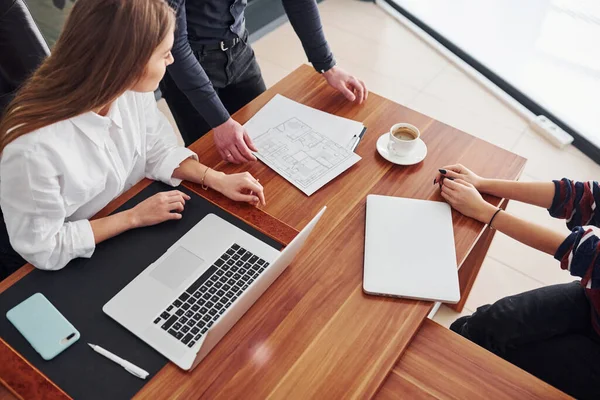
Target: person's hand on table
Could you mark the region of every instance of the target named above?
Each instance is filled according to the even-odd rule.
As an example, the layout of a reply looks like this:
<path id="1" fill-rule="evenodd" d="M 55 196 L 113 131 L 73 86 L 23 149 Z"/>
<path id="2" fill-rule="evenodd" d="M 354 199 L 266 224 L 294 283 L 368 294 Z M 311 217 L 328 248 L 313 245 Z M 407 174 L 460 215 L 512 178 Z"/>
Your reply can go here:
<path id="1" fill-rule="evenodd" d="M 134 207 L 129 212 L 132 226 L 136 228 L 155 225 L 168 220 L 181 219 L 186 200 L 190 200 L 190 196 L 178 190 L 158 193 L 146 199 Z"/>
<path id="2" fill-rule="evenodd" d="M 329 85 L 341 92 L 349 101 L 355 101 L 359 104 L 361 104 L 368 98 L 368 91 L 364 82 L 351 75 L 341 68 L 337 66 L 335 66 L 323 73 L 323 77 L 325 78 Z"/>
<path id="3" fill-rule="evenodd" d="M 215 190 L 235 201 L 240 201 L 249 203 L 258 206 L 259 203 L 266 205 L 264 189 L 257 179 L 256 179 L 248 172 L 238 173 L 229 175 L 222 173 L 213 173 L 216 171 L 212 170 L 210 171 L 213 172 L 210 177 L 210 186 Z"/>
<path id="4" fill-rule="evenodd" d="M 441 186 L 441 195 L 448 203 L 453 208 L 467 217 L 473 218 L 481 222 L 487 223 L 498 209 L 484 200 L 479 192 L 472 184 L 460 179 L 444 179 Z"/>
<path id="5" fill-rule="evenodd" d="M 472 171 L 460 164 L 456 164 L 443 167 L 439 169 L 439 173 L 434 180 L 434 184 L 438 184 L 441 186 L 445 178 L 451 178 L 455 180 L 460 179 L 474 186 L 478 191 L 481 187 L 481 184 L 485 179 L 472 172 Z"/>
<path id="6" fill-rule="evenodd" d="M 238 164 L 244 163 L 252 161 L 256 161 L 256 157 L 251 153 L 258 151 L 248 134 L 243 126 L 230 117 L 227 121 L 213 129 L 215 144 L 223 160 L 231 163 Z"/>

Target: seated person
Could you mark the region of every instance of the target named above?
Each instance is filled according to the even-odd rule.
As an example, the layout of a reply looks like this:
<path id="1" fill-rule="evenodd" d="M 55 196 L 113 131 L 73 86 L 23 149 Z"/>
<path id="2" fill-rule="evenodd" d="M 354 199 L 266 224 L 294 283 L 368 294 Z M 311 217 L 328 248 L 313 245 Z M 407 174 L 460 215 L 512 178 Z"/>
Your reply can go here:
<path id="1" fill-rule="evenodd" d="M 188 196 L 177 190 L 157 194 L 127 211 L 91 221 L 89 219 L 114 199 L 145 177 L 176 186 L 183 180 L 196 182 L 218 191 L 232 199 L 256 204 L 265 202 L 262 186 L 248 173 L 226 175 L 199 163 L 195 153 L 178 145 L 170 124 L 157 108 L 153 93 L 173 59 L 170 52 L 174 40 L 175 14 L 164 0 L 77 0 L 51 54 L 21 88 L 3 116 L 0 125 L 0 202 L 7 232 L 0 236 L 1 273 L 6 275 L 25 263 L 14 251 L 37 268 L 51 270 L 63 268 L 73 258 L 92 256 L 96 244 L 130 229 L 157 224 L 167 220 L 180 219 Z"/>
<path id="2" fill-rule="evenodd" d="M 600 399 L 600 258 L 600 238 L 590 229 L 581 226 L 600 224 L 600 214 L 596 205 L 600 195 L 600 188 L 597 182 L 575 182 L 565 179 L 553 182 L 517 182 L 482 178 L 459 164 L 440 169 L 441 194 L 452 207 L 466 216 L 479 220 L 525 244 L 554 256 L 562 267 L 582 281 L 545 287 L 502 299 L 493 304 L 479 307 L 473 315 L 460 318 L 450 326 L 452 330 L 563 391 L 580 399 Z M 553 217 L 567 219 L 567 227 L 573 231 L 566 235 L 520 219 L 496 208 L 483 199 L 479 192 L 502 198 L 512 199 L 547 208 Z"/>

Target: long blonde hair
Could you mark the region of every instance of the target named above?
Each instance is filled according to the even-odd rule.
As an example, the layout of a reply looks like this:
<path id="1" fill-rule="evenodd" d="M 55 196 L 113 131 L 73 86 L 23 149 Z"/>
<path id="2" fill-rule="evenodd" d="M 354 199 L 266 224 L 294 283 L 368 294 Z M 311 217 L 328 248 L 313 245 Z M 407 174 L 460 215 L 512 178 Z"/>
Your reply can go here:
<path id="1" fill-rule="evenodd" d="M 10 142 L 23 135 L 52 124 L 107 105 L 133 86 L 144 75 L 146 66 L 155 50 L 173 28 L 175 21 L 174 13 L 165 0 L 77 0 L 66 22 L 63 30 L 51 54 L 22 86 L 8 107 L 0 123 L 0 154 Z"/>

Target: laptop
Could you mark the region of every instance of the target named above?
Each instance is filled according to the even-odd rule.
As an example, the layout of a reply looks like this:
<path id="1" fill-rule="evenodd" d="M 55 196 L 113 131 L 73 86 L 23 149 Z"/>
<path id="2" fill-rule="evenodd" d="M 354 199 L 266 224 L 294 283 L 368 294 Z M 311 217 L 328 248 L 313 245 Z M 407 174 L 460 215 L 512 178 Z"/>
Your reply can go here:
<path id="1" fill-rule="evenodd" d="M 102 307 L 105 313 L 185 371 L 191 370 L 201 361 L 287 267 L 299 252 L 310 234 L 325 211 L 325 206 L 284 250 L 280 252 L 212 213 L 206 216 L 171 247 L 155 262 L 148 267 Z"/>
<path id="2" fill-rule="evenodd" d="M 460 293 L 453 230 L 451 208 L 447 203 L 404 198 L 375 195 L 368 195 L 367 200 L 363 283 L 363 290 L 368 294 L 456 303 L 460 300 Z"/>

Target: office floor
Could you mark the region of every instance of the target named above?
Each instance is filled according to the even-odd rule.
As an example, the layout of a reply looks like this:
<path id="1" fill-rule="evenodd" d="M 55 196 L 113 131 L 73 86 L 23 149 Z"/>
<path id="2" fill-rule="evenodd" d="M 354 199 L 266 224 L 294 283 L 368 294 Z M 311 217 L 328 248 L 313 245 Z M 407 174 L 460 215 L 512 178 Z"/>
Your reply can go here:
<path id="1" fill-rule="evenodd" d="M 585 180 L 600 178 L 600 167 L 573 147 L 560 151 L 528 128 L 528 123 L 453 65 L 375 4 L 354 0 L 327 0 L 319 5 L 326 36 L 340 65 L 365 81 L 371 91 L 528 158 L 522 180 L 529 181 L 559 179 L 563 177 Z M 560 270 L 558 262 L 549 256 L 525 246 L 498 232 L 468 300 L 463 314 L 471 314 L 478 306 L 495 301 L 502 297 L 547 285 L 573 281 L 567 272 Z M 266 82 L 269 87 L 307 61 L 300 43 L 288 22 L 257 41 L 253 46 Z M 545 210 L 513 202 L 508 209 L 511 213 L 540 224 L 567 233 L 566 228 L 562 222 L 550 218 Z M 434 319 L 447 327 L 459 315 L 443 305 Z M 166 106 L 161 99 L 161 109 Z"/>

